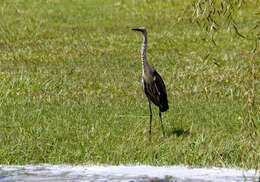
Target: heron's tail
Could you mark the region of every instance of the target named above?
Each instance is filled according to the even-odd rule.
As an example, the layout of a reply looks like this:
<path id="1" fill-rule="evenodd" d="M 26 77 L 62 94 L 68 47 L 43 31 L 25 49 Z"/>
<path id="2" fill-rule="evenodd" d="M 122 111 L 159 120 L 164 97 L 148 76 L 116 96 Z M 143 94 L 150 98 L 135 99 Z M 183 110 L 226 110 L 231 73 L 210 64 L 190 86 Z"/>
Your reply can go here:
<path id="1" fill-rule="evenodd" d="M 161 112 L 164 112 L 168 110 L 169 108 L 168 104 L 164 106 L 159 108 Z"/>
<path id="2" fill-rule="evenodd" d="M 160 112 L 164 112 L 168 110 L 169 109 L 167 97 L 165 94 L 164 98 L 162 98 L 161 97 L 159 106 Z"/>

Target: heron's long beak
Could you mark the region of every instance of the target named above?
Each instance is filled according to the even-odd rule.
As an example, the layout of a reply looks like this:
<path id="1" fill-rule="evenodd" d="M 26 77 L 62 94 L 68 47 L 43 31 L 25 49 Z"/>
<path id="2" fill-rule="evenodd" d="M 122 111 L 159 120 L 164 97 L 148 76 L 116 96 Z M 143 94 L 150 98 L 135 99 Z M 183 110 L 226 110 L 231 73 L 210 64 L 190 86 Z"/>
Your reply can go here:
<path id="1" fill-rule="evenodd" d="M 141 29 L 137 28 L 133 28 L 130 30 L 137 31 L 141 31 Z"/>

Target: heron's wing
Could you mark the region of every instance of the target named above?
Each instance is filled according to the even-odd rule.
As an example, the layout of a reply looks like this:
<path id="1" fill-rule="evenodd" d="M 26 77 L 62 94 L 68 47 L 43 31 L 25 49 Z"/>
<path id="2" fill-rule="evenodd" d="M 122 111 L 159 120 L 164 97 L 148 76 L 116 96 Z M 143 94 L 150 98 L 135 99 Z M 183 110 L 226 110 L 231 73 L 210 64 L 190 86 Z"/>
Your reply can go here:
<path id="1" fill-rule="evenodd" d="M 143 78 L 142 81 L 143 85 L 143 89 L 149 100 L 150 100 L 156 105 L 159 107 L 161 112 L 162 112 L 166 111 L 169 107 L 168 108 L 168 103 L 166 89 L 163 81 L 159 74 L 154 70 L 153 75 L 153 79 L 150 83 L 146 82 Z"/>
<path id="2" fill-rule="evenodd" d="M 167 95 L 166 90 L 165 84 L 164 83 L 160 75 L 154 70 L 154 82 L 158 95 L 163 95 L 161 94 Z"/>
<path id="3" fill-rule="evenodd" d="M 166 90 L 166 89 L 165 85 L 160 75 L 155 71 L 154 72 L 154 83 L 157 90 L 157 95 L 158 93 L 157 100 L 157 104 L 159 107 L 161 112 L 163 112 L 169 109 Z"/>

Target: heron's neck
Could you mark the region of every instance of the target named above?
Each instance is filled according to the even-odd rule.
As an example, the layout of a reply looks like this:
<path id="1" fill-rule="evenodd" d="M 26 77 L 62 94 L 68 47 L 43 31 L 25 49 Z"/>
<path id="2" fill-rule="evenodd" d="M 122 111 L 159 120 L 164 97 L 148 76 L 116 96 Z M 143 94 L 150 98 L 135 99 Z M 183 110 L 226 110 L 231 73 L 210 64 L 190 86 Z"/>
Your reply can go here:
<path id="1" fill-rule="evenodd" d="M 148 35 L 144 34 L 143 45 L 142 43 L 141 53 L 141 57 L 143 70 L 150 67 L 147 61 L 146 55 L 147 41 L 147 36 Z"/>

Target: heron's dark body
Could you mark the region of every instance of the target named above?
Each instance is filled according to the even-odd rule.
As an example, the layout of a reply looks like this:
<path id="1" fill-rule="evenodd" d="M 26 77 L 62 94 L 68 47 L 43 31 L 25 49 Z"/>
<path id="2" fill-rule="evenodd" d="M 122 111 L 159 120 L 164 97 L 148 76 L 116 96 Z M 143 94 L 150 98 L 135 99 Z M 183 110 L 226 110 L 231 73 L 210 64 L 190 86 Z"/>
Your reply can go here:
<path id="1" fill-rule="evenodd" d="M 165 85 L 161 77 L 156 71 L 157 70 L 153 70 L 152 75 L 153 79 L 150 83 L 145 81 L 146 80 L 142 77 L 143 90 L 146 95 L 154 104 L 158 106 L 161 112 L 163 112 L 167 111 L 169 107 L 168 104 L 167 95 Z"/>

